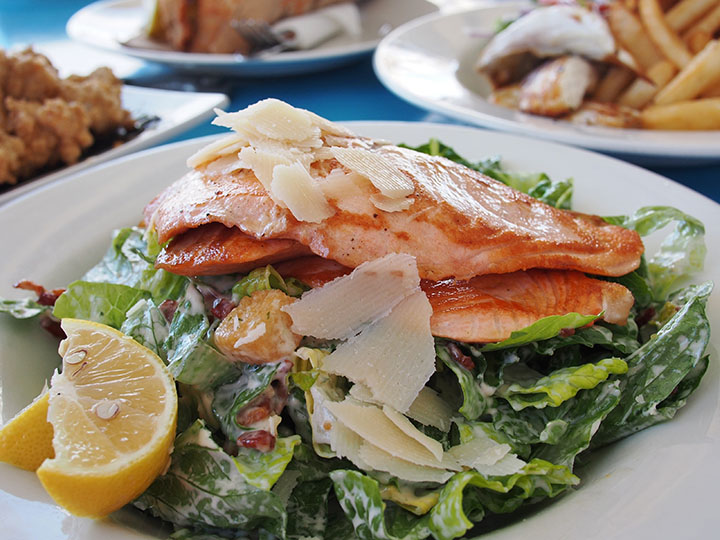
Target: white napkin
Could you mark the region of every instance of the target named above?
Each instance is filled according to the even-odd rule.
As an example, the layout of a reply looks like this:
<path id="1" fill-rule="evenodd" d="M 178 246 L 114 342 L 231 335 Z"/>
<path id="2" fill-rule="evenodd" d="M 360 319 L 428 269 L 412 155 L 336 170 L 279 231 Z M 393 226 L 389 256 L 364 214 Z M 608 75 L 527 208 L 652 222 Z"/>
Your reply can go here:
<path id="1" fill-rule="evenodd" d="M 273 25 L 273 31 L 280 36 L 287 36 L 283 41 L 290 47 L 298 49 L 310 49 L 337 35 L 344 34 L 351 36 L 359 36 L 362 31 L 358 7 L 351 2 L 329 6 L 307 14 L 284 19 Z"/>

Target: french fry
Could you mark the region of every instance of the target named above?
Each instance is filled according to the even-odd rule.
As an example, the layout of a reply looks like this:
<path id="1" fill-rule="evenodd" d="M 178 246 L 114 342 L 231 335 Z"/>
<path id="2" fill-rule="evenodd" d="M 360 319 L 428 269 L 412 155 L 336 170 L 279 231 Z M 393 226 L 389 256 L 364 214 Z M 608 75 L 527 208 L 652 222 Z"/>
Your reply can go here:
<path id="1" fill-rule="evenodd" d="M 676 75 L 678 71 L 674 64 L 667 60 L 664 59 L 659 62 L 647 70 L 647 77 L 659 88 L 663 87 Z"/>
<path id="2" fill-rule="evenodd" d="M 612 102 L 616 100 L 620 94 L 632 81 L 635 77 L 634 73 L 628 68 L 621 66 L 611 66 L 606 73 L 601 79 L 592 95 L 594 100 L 600 102 Z"/>
<path id="3" fill-rule="evenodd" d="M 708 13 L 698 22 L 687 30 L 683 35 L 683 39 L 693 53 L 697 53 L 704 48 L 707 43 L 711 40 L 715 32 L 720 31 L 720 3 L 718 6 Z"/>
<path id="4" fill-rule="evenodd" d="M 657 0 L 639 0 L 639 11 L 641 19 L 651 39 L 660 50 L 666 58 L 675 64 L 680 69 L 684 68 L 692 59 L 692 55 L 688 48 L 675 31 L 670 28 L 664 18 L 664 15 L 659 5 Z"/>
<path id="5" fill-rule="evenodd" d="M 663 59 L 653 43 L 649 38 L 646 31 L 638 17 L 622 4 L 617 1 L 608 5 L 607 18 L 610 29 L 622 47 L 625 48 L 643 70 L 648 69 Z"/>
<path id="6" fill-rule="evenodd" d="M 690 63 L 673 78 L 655 97 L 654 102 L 659 105 L 664 105 L 672 103 L 694 99 L 716 84 L 720 84 L 720 41 L 713 40 L 699 53 L 692 59 Z"/>
<path id="7" fill-rule="evenodd" d="M 710 88 L 702 93 L 702 97 L 705 98 L 720 97 L 720 84 L 718 84 L 711 88 Z"/>
<path id="8" fill-rule="evenodd" d="M 641 116 L 644 127 L 650 129 L 679 130 L 720 130 L 720 98 L 708 98 L 689 101 L 679 102 L 667 105 L 655 105 L 648 107 L 641 112 Z"/>
<path id="9" fill-rule="evenodd" d="M 686 29 L 703 15 L 715 6 L 718 0 L 682 0 L 665 13 L 665 19 L 669 27 L 676 32 L 680 33 Z"/>
<path id="10" fill-rule="evenodd" d="M 617 102 L 618 104 L 637 109 L 641 109 L 646 105 L 651 102 L 658 90 L 657 86 L 651 82 L 642 78 L 637 78 L 620 96 Z"/>

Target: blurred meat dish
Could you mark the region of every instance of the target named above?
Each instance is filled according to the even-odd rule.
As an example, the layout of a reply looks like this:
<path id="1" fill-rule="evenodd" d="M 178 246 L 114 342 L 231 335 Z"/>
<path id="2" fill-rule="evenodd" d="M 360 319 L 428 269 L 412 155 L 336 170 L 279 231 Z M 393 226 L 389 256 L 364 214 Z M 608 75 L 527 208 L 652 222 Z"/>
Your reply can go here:
<path id="1" fill-rule="evenodd" d="M 349 0 L 298 0 L 291 2 L 284 0 L 157 0 L 148 32 L 150 38 L 167 44 L 175 50 L 202 53 L 229 54 L 233 53 L 246 54 L 251 52 L 252 46 L 233 26 L 233 21 L 252 21 L 271 24 L 285 18 L 300 15 Z"/>

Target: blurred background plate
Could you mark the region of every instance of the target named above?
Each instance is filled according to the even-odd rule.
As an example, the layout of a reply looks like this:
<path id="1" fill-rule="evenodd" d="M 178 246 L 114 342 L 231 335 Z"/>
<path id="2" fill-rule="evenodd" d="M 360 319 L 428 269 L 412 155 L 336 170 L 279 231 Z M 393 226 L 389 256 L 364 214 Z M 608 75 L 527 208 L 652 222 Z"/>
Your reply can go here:
<path id="1" fill-rule="evenodd" d="M 90 5 L 80 10 L 71 17 L 67 24 L 66 31 L 71 38 L 87 44 L 149 61 L 165 64 L 178 69 L 208 72 L 220 72 L 248 76 L 290 75 L 327 69 L 348 63 L 372 52 L 382 37 L 393 29 L 415 18 L 437 11 L 437 6 L 427 0 L 366 0 L 359 3 L 362 31 L 359 37 L 337 36 L 312 49 L 306 50 L 281 52 L 272 56 L 246 58 L 240 55 L 177 52 L 142 37 L 148 18 L 147 9 L 142 0 L 104 0 Z"/>
<path id="2" fill-rule="evenodd" d="M 489 103 L 486 99 L 490 92 L 489 83 L 477 74 L 474 67 L 482 49 L 501 19 L 516 16 L 532 4 L 509 1 L 467 10 L 432 14 L 399 27 L 381 41 L 374 55 L 374 69 L 381 82 L 396 95 L 419 107 L 479 126 L 565 143 L 608 153 L 643 164 L 666 165 L 684 165 L 720 162 L 720 131 L 671 131 L 624 129 L 577 125 L 564 121 L 531 115 Z"/>

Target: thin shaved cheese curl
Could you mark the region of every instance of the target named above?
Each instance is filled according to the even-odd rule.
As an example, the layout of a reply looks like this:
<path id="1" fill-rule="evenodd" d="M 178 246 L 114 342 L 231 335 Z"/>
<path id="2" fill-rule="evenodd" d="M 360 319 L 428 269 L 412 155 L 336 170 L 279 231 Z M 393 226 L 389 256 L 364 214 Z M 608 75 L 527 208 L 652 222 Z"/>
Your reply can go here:
<path id="1" fill-rule="evenodd" d="M 340 163 L 344 169 L 339 173 L 360 177 L 369 189 L 365 198 L 378 209 L 387 212 L 406 211 L 414 201 L 407 196 L 414 192 L 414 184 L 411 178 L 396 168 L 383 156 L 367 148 L 356 147 L 359 139 L 347 129 L 304 109 L 296 108 L 277 99 L 265 99 L 232 114 L 216 109 L 217 118 L 212 123 L 232 129 L 234 133 L 212 143 L 201 149 L 188 159 L 188 166 L 198 169 L 221 158 L 231 157 L 235 162 L 233 169 L 250 169 L 275 203 L 283 208 L 289 208 L 296 220 L 318 223 L 334 214 L 326 198 L 331 197 L 337 201 L 349 198 L 350 194 L 343 194 L 340 184 L 326 186 L 327 194 L 323 192 L 323 175 L 318 175 L 316 165 L 321 169 L 326 166 Z M 293 171 L 302 167 L 304 174 L 293 172 L 291 176 L 286 169 L 277 166 L 291 166 Z M 353 189 L 351 183 L 345 182 L 345 187 Z"/>
<path id="2" fill-rule="evenodd" d="M 291 317 L 293 322 L 292 328 L 296 333 L 326 339 L 346 339 L 355 335 L 365 326 L 385 316 L 402 300 L 419 289 L 419 277 L 415 260 L 412 256 L 404 254 L 391 254 L 381 258 L 361 264 L 351 274 L 336 279 L 320 287 L 308 291 L 297 301 L 283 308 Z"/>
<path id="3" fill-rule="evenodd" d="M 217 159 L 217 158 L 235 154 L 243 148 L 247 144 L 247 140 L 243 137 L 236 133 L 232 133 L 202 148 L 189 157 L 186 162 L 189 167 L 196 167 L 204 163 Z"/>
<path id="4" fill-rule="evenodd" d="M 412 206 L 414 199 L 410 197 L 406 198 L 392 198 L 379 194 L 370 194 L 370 200 L 375 207 L 386 212 L 398 212 L 406 210 Z"/>
<path id="5" fill-rule="evenodd" d="M 295 218 L 301 221 L 318 223 L 331 216 L 334 211 L 327 202 L 321 190 L 304 167 L 299 162 L 292 165 L 277 165 L 273 168 L 271 187 L 271 191 L 275 198 L 283 201 Z"/>
<path id="6" fill-rule="evenodd" d="M 496 463 L 491 465 L 476 465 L 475 470 L 485 476 L 505 476 L 514 474 L 522 470 L 526 463 L 513 454 L 508 454 Z"/>
<path id="7" fill-rule="evenodd" d="M 364 328 L 359 335 L 338 346 L 323 362 L 323 370 L 363 384 L 369 389 L 376 401 L 389 405 L 401 412 L 407 411 L 435 370 L 435 358 L 434 341 L 430 331 L 429 319 L 433 309 L 424 293 L 420 291 L 411 295 L 398 304 L 389 315 Z"/>
<path id="8" fill-rule="evenodd" d="M 359 458 L 371 469 L 386 472 L 400 479 L 413 482 L 432 482 L 441 484 L 446 482 L 454 473 L 443 469 L 418 465 L 404 459 L 394 456 L 371 444 L 363 443 L 359 450 Z"/>
<path id="9" fill-rule="evenodd" d="M 351 148 L 333 147 L 332 152 L 335 158 L 343 165 L 349 169 L 369 179 L 372 183 L 384 196 L 395 199 L 405 197 L 414 193 L 414 183 L 401 172 L 389 165 L 389 163 L 376 153 L 366 149 L 358 148 Z"/>
<path id="10" fill-rule="evenodd" d="M 439 460 L 424 446 L 397 427 L 377 406 L 358 403 L 351 399 L 340 402 L 329 402 L 325 404 L 327 408 L 337 421 L 358 435 L 364 440 L 394 456 L 416 464 L 430 467 L 443 468 L 443 462 Z"/>
<path id="11" fill-rule="evenodd" d="M 487 437 L 479 437 L 451 448 L 446 453 L 447 457 L 451 459 L 461 466 L 473 468 L 480 466 L 485 466 L 492 465 L 498 462 L 508 454 L 510 450 L 509 445 L 499 443 Z"/>
<path id="12" fill-rule="evenodd" d="M 331 448 L 339 458 L 347 458 L 358 467 L 364 470 L 368 470 L 373 468 L 360 457 L 360 450 L 364 443 L 362 437 L 350 429 L 339 423 L 335 423 L 331 431 Z"/>
<path id="13" fill-rule="evenodd" d="M 424 425 L 435 427 L 445 432 L 449 432 L 452 422 L 453 412 L 451 406 L 444 400 L 432 389 L 426 386 L 422 389 L 405 414 L 410 418 Z M 363 383 L 356 383 L 350 388 L 349 395 L 359 401 L 383 405 L 373 398 L 371 391 Z"/>
<path id="14" fill-rule="evenodd" d="M 413 402 L 407 412 L 408 416 L 424 425 L 433 426 L 447 433 L 451 426 L 453 412 L 451 406 L 429 387 L 424 387 Z"/>
<path id="15" fill-rule="evenodd" d="M 388 406 L 383 406 L 382 410 L 395 426 L 429 450 L 436 458 L 440 462 L 443 458 L 443 447 L 440 442 L 426 435 L 418 430 L 407 417 Z"/>

